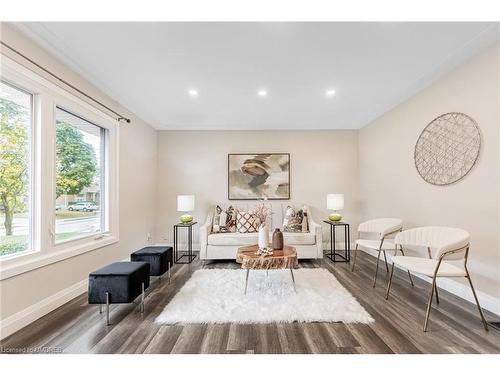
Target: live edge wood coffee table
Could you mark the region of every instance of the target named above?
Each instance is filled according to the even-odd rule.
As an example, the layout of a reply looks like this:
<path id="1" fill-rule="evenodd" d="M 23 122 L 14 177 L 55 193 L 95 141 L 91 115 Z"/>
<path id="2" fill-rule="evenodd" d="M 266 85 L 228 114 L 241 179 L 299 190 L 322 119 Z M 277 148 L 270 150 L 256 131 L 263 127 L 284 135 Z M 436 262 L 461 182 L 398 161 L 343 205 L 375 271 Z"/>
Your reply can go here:
<path id="1" fill-rule="evenodd" d="M 246 295 L 250 270 L 288 269 L 290 270 L 294 291 L 296 292 L 293 270 L 298 265 L 296 248 L 289 246 L 284 246 L 283 250 L 274 250 L 272 255 L 257 255 L 258 245 L 248 246 L 240 247 L 237 251 L 236 262 L 241 263 L 241 268 L 247 270 L 246 275 L 244 295 Z"/>

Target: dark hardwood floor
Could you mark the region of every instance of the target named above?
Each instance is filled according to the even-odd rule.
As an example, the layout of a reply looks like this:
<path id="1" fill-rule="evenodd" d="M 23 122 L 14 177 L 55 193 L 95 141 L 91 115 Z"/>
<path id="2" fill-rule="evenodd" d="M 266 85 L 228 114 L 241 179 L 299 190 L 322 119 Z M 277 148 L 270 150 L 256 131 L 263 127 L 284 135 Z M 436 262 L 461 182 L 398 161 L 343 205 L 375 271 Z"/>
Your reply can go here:
<path id="1" fill-rule="evenodd" d="M 474 305 L 440 289 L 440 304 L 432 310 L 428 333 L 423 333 L 422 328 L 429 285 L 415 277 L 415 288 L 410 286 L 405 272 L 396 271 L 389 301 L 384 300 L 387 276 L 383 267 L 376 289 L 371 287 L 376 259 L 360 251 L 354 274 L 350 270 L 350 265 L 339 263 L 333 264 L 329 259 L 300 262 L 300 267 L 322 267 L 331 271 L 337 278 L 358 300 L 376 321 L 372 324 L 314 323 L 271 324 L 220 324 L 160 325 L 154 324 L 154 319 L 195 270 L 202 268 L 239 268 L 238 264 L 231 262 L 208 262 L 204 265 L 196 259 L 191 265 L 174 265 L 170 286 L 165 279 L 160 283 L 153 281 L 146 299 L 145 313 L 141 315 L 138 304 L 122 305 L 113 305 L 110 313 L 112 326 L 106 327 L 104 314 L 100 315 L 97 306 L 89 306 L 86 302 L 86 294 L 80 296 L 0 342 L 2 348 L 45 347 L 59 348 L 65 353 L 343 353 L 500 353 L 500 331 L 491 328 L 489 332 L 484 331 Z M 500 320 L 485 311 L 487 319 Z"/>

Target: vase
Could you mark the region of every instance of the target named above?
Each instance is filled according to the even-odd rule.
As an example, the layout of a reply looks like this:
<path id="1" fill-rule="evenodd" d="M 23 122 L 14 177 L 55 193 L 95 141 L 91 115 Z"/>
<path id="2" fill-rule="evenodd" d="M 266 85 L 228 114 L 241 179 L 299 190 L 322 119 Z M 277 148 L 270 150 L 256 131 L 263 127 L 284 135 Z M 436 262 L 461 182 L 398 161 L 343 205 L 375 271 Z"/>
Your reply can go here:
<path id="1" fill-rule="evenodd" d="M 343 217 L 339 214 L 337 213 L 333 213 L 329 215 L 329 220 L 332 221 L 340 221 L 342 218 Z"/>
<path id="2" fill-rule="evenodd" d="M 273 246 L 273 250 L 282 250 L 284 246 L 283 234 L 280 230 L 279 228 L 276 228 L 273 234 L 273 240 L 272 242 Z"/>
<path id="3" fill-rule="evenodd" d="M 193 218 L 193 216 L 188 214 L 187 214 L 180 216 L 180 222 L 184 224 L 186 224 L 192 222 Z"/>
<path id="4" fill-rule="evenodd" d="M 264 249 L 268 247 L 269 245 L 269 231 L 267 225 L 264 223 L 260 225 L 258 235 L 258 245 L 259 249 Z"/>

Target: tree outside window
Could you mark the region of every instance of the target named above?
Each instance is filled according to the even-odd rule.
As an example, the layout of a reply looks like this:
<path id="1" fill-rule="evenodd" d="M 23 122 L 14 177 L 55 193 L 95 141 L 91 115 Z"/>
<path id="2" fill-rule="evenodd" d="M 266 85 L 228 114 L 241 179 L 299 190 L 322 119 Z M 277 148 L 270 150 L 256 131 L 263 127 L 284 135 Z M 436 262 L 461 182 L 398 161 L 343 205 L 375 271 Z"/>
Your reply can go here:
<path id="1" fill-rule="evenodd" d="M 56 243 L 85 236 L 104 231 L 101 192 L 102 184 L 101 180 L 102 156 L 104 130 L 98 126 L 76 115 L 61 108 L 57 108 L 56 113 L 56 179 L 55 183 L 56 191 L 56 224 L 55 229 Z"/>
<path id="2" fill-rule="evenodd" d="M 30 141 L 32 117 L 32 95 L 5 83 L 1 82 L 0 87 L 0 216 L 1 220 L 0 239 L 0 256 L 29 250 L 31 246 L 30 189 L 30 170 L 31 166 L 30 159 Z"/>

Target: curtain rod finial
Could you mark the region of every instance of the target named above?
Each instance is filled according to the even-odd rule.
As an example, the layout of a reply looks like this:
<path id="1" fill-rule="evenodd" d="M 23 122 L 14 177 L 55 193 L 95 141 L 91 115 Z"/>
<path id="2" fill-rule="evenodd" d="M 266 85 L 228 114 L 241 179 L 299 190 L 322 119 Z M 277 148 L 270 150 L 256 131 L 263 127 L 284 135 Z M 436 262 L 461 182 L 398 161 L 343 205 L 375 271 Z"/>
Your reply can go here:
<path id="1" fill-rule="evenodd" d="M 124 121 L 128 123 L 132 122 L 131 121 L 129 118 L 120 117 L 116 120 L 119 121 L 117 122 Z"/>

